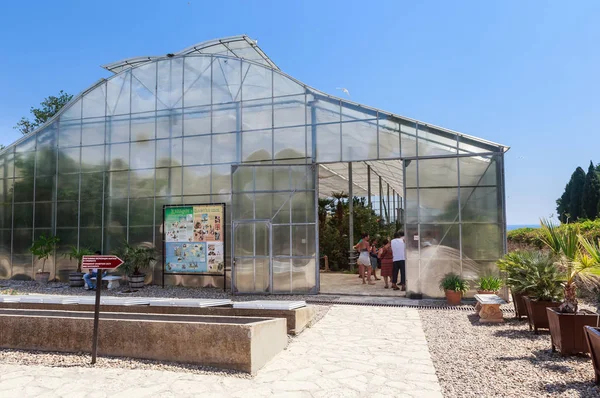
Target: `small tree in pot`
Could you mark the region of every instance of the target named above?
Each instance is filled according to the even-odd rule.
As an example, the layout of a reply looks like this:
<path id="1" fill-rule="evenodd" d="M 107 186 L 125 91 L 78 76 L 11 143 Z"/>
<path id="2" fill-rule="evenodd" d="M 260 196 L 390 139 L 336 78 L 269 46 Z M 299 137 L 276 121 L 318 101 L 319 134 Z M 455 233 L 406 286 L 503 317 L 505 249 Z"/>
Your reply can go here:
<path id="1" fill-rule="evenodd" d="M 53 235 L 48 235 L 42 234 L 38 239 L 34 241 L 30 249 L 30 252 L 39 259 L 42 260 L 42 267 L 35 275 L 35 280 L 39 283 L 44 284 L 48 283 L 50 272 L 45 272 L 45 264 L 47 260 L 55 251 L 60 240 L 59 238 Z"/>
<path id="2" fill-rule="evenodd" d="M 525 288 L 527 284 L 526 279 L 529 264 L 541 260 L 538 258 L 544 254 L 538 252 L 521 250 L 517 250 L 508 253 L 501 259 L 497 263 L 498 268 L 506 275 L 506 284 L 510 289 L 516 317 L 519 319 L 523 316 L 528 317 L 526 304 L 523 297 L 527 295 Z"/>
<path id="3" fill-rule="evenodd" d="M 441 290 L 445 292 L 446 297 L 448 305 L 460 305 L 463 294 L 469 290 L 469 283 L 464 279 L 458 275 L 452 272 L 450 272 L 443 277 L 440 282 L 439 286 Z"/>
<path id="4" fill-rule="evenodd" d="M 138 288 L 143 288 L 146 274 L 142 272 L 150 268 L 152 263 L 156 260 L 156 251 L 154 247 L 134 246 L 131 245 L 125 241 L 123 247 L 118 250 L 116 254 L 125 262 L 118 268 L 127 275 L 129 285 L 131 289 Z"/>
<path id="5" fill-rule="evenodd" d="M 83 277 L 84 273 L 81 272 L 82 260 L 84 255 L 91 255 L 94 253 L 92 251 L 86 248 L 77 248 L 76 246 L 72 245 L 69 252 L 62 255 L 72 260 L 77 260 L 77 268 L 75 272 L 69 272 L 69 283 L 71 287 L 84 287 L 84 282 Z"/>

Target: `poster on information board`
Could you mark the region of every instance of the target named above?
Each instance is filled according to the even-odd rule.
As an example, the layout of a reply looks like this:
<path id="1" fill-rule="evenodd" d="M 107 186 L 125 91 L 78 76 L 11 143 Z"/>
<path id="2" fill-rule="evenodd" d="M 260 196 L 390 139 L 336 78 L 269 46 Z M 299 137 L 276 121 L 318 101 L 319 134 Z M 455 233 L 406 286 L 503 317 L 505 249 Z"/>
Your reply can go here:
<path id="1" fill-rule="evenodd" d="M 224 242 L 225 204 L 212 204 L 208 205 L 200 205 L 164 206 L 164 219 L 164 274 L 225 274 L 225 247 Z"/>

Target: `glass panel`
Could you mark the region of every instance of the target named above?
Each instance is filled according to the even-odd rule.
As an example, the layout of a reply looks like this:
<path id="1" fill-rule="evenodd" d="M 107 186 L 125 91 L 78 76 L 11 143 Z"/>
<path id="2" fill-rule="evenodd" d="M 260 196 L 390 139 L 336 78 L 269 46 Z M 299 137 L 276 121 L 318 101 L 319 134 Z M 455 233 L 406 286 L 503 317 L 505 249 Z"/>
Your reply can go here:
<path id="1" fill-rule="evenodd" d="M 182 139 L 175 139 L 159 140 L 156 144 L 157 148 L 156 149 L 157 153 L 156 158 L 156 167 L 181 166 L 182 162 Z"/>
<path id="2" fill-rule="evenodd" d="M 112 117 L 108 119 L 107 126 L 106 141 L 110 143 L 124 142 L 128 142 L 130 138 L 130 122 L 129 118 L 121 117 Z"/>
<path id="3" fill-rule="evenodd" d="M 58 181 L 57 196 L 58 200 L 77 200 L 79 196 L 79 174 L 72 174 L 64 175 L 58 174 Z"/>
<path id="4" fill-rule="evenodd" d="M 212 166 L 212 189 L 211 191 L 213 195 L 217 194 L 221 195 L 230 193 L 231 189 L 231 165 L 224 165 Z"/>
<path id="5" fill-rule="evenodd" d="M 123 144 L 118 144 L 108 145 L 107 148 L 109 164 L 109 170 L 121 170 L 129 168 L 129 146 L 128 142 Z"/>
<path id="6" fill-rule="evenodd" d="M 419 125 L 418 138 L 418 156 L 427 156 L 444 155 L 457 154 L 457 145 L 456 136 L 436 129 L 431 127 Z"/>
<path id="7" fill-rule="evenodd" d="M 274 170 L 281 171 L 281 169 L 275 169 L 272 167 L 255 167 L 255 191 L 270 191 L 274 189 L 274 181 L 275 177 Z M 278 173 L 277 177 L 285 180 L 289 180 L 289 174 L 285 169 L 283 173 L 279 173 Z"/>
<path id="8" fill-rule="evenodd" d="M 55 181 L 56 181 L 54 176 L 50 176 L 46 177 L 40 177 L 36 178 L 36 187 L 35 198 L 36 202 L 51 201 L 54 199 L 54 193 Z"/>
<path id="9" fill-rule="evenodd" d="M 497 182 L 497 164 L 495 160 L 489 157 L 481 157 L 478 156 L 474 157 L 463 157 L 459 158 L 460 170 L 460 180 L 461 186 L 468 186 L 487 185 L 496 186 Z"/>
<path id="10" fill-rule="evenodd" d="M 100 146 L 82 147 L 82 172 L 99 171 L 104 171 L 106 168 L 104 156 L 105 149 L 105 145 L 98 145 Z"/>
<path id="11" fill-rule="evenodd" d="M 66 173 L 79 172 L 80 168 L 80 148 L 70 148 L 68 149 L 63 149 L 59 150 L 59 164 L 58 162 L 59 169 L 59 173 Z"/>
<path id="12" fill-rule="evenodd" d="M 240 108 L 239 102 L 234 104 L 225 105 L 217 106 L 213 106 L 212 117 L 212 129 L 213 133 L 220 133 L 236 131 L 238 130 L 238 116 Z"/>
<path id="13" fill-rule="evenodd" d="M 14 229 L 13 249 L 13 253 L 23 254 L 28 253 L 32 243 L 33 229 Z"/>
<path id="14" fill-rule="evenodd" d="M 458 188 L 447 188 L 431 189 L 421 188 L 419 191 L 419 196 L 420 216 L 419 220 L 421 223 L 426 222 L 458 222 Z"/>
<path id="15" fill-rule="evenodd" d="M 23 141 L 19 143 L 16 147 L 15 151 L 18 153 L 33 151 L 36 149 L 36 136 L 32 133 L 30 136 Z"/>
<path id="16" fill-rule="evenodd" d="M 306 124 L 306 114 L 307 110 L 305 104 L 305 95 L 296 96 L 279 98 L 275 98 L 273 107 L 274 111 L 274 127 L 280 127 L 304 125 Z"/>
<path id="17" fill-rule="evenodd" d="M 29 152 L 27 153 L 16 153 L 15 156 L 15 177 L 32 177 L 33 175 L 35 159 L 35 152 Z"/>
<path id="18" fill-rule="evenodd" d="M 166 110 L 157 112 L 157 138 L 179 137 L 182 135 L 183 117 L 181 110 Z"/>
<path id="19" fill-rule="evenodd" d="M 250 193 L 244 194 L 234 194 L 232 200 L 233 205 L 232 214 L 233 219 L 238 220 L 254 219 L 254 194 Z"/>
<path id="20" fill-rule="evenodd" d="M 435 159 L 419 160 L 419 187 L 439 187 L 458 186 L 457 158 L 441 158 L 439 159 Z"/>
<path id="21" fill-rule="evenodd" d="M 53 221 L 54 221 L 54 203 L 35 203 L 35 228 L 52 228 L 54 225 Z"/>
<path id="22" fill-rule="evenodd" d="M 212 58 L 204 56 L 189 56 L 184 59 L 184 103 L 185 107 L 203 105 L 207 105 L 211 103 L 211 64 Z"/>
<path id="23" fill-rule="evenodd" d="M 56 138 L 57 140 L 58 122 L 53 122 L 52 124 L 46 127 L 37 134 L 37 146 L 38 150 L 41 148 L 57 147 L 57 143 Z"/>
<path id="24" fill-rule="evenodd" d="M 158 98 L 157 109 L 170 109 L 176 107 L 181 107 L 183 83 L 183 58 L 174 58 L 158 62 L 158 79 L 157 83 L 158 89 Z"/>
<path id="25" fill-rule="evenodd" d="M 156 196 L 182 195 L 182 170 L 181 166 L 176 168 L 166 169 L 156 169 Z"/>
<path id="26" fill-rule="evenodd" d="M 239 101 L 241 97 L 241 61 L 235 59 L 215 58 L 213 63 L 212 74 L 213 83 L 212 86 L 212 100 L 213 104 L 224 103 Z"/>
<path id="27" fill-rule="evenodd" d="M 107 115 L 117 115 L 130 113 L 130 99 L 131 71 L 127 71 L 114 76 L 107 81 Z"/>
<path id="28" fill-rule="evenodd" d="M 82 103 L 81 99 L 79 99 L 72 104 L 68 104 L 63 111 L 60 117 L 62 123 L 63 120 L 76 119 L 80 119 L 82 115 Z"/>
<path id="29" fill-rule="evenodd" d="M 2 204 L 4 205 L 0 205 L 0 227 L 3 228 L 12 228 L 12 205 L 10 204 Z"/>
<path id="30" fill-rule="evenodd" d="M 267 160 L 271 160 L 272 136 L 272 130 L 255 131 L 251 132 L 247 131 L 242 134 L 242 162 L 262 161 Z"/>
<path id="31" fill-rule="evenodd" d="M 132 69 L 132 77 L 131 112 L 133 113 L 151 111 L 155 110 L 156 96 L 155 98 L 156 82 L 156 64 L 154 62 Z"/>
<path id="32" fill-rule="evenodd" d="M 108 180 L 107 191 L 106 189 L 107 196 L 114 197 L 128 197 L 129 188 L 129 171 L 121 171 L 115 172 L 107 173 Z"/>
<path id="33" fill-rule="evenodd" d="M 101 250 L 102 238 L 102 228 L 80 228 L 80 240 L 79 244 L 80 248 L 87 248 L 93 252 L 98 251 L 96 250 Z"/>
<path id="34" fill-rule="evenodd" d="M 199 136 L 197 137 L 188 137 L 183 139 L 183 146 L 184 150 L 183 155 L 184 165 L 192 165 L 196 164 L 200 165 L 205 164 L 211 164 L 211 136 Z M 214 154 L 218 158 L 221 154 L 215 150 Z"/>
<path id="35" fill-rule="evenodd" d="M 316 264 L 314 258 L 308 259 L 302 259 L 296 258 L 292 260 L 292 272 L 293 292 L 297 293 L 308 292 L 314 292 L 316 289 Z"/>
<path id="36" fill-rule="evenodd" d="M 394 118 L 385 116 L 379 119 L 379 159 L 400 158 L 400 121 Z"/>
<path id="37" fill-rule="evenodd" d="M 265 100 L 251 101 L 246 101 L 242 103 L 242 130 L 253 130 L 271 128 L 273 124 L 273 114 L 272 112 L 273 108 L 271 99 L 263 99 Z"/>
<path id="38" fill-rule="evenodd" d="M 290 95 L 297 94 L 303 94 L 305 91 L 304 87 L 285 76 L 275 71 L 273 73 L 273 96 L 277 97 L 280 96 Z"/>
<path id="39" fill-rule="evenodd" d="M 279 193 L 277 194 L 272 194 L 272 215 L 272 223 L 276 224 L 283 223 L 289 223 L 291 219 L 290 218 L 290 193 Z"/>
<path id="40" fill-rule="evenodd" d="M 335 123 L 336 124 L 318 125 L 313 127 L 316 128 L 317 144 L 316 143 L 317 151 L 317 162 L 326 162 L 341 161 L 341 133 L 339 124 Z"/>
<path id="41" fill-rule="evenodd" d="M 254 191 L 254 171 L 255 167 L 235 167 L 233 174 L 233 192 L 243 192 Z"/>
<path id="42" fill-rule="evenodd" d="M 292 277 L 291 273 L 292 265 L 292 260 L 289 258 L 273 258 L 273 293 L 290 293 L 292 290 Z M 289 241 L 288 244 L 289 247 Z"/>
<path id="43" fill-rule="evenodd" d="M 104 117 L 106 110 L 106 83 L 102 83 L 87 94 L 83 97 L 83 118 Z"/>
<path id="44" fill-rule="evenodd" d="M 110 227 L 127 226 L 128 199 L 114 199 L 110 198 L 105 200 L 105 204 L 106 226 Z"/>
<path id="45" fill-rule="evenodd" d="M 131 142 L 131 158 L 130 169 L 140 169 L 153 168 L 155 164 L 155 141 L 143 141 L 139 142 Z"/>
<path id="46" fill-rule="evenodd" d="M 377 120 L 364 122 L 342 123 L 342 143 L 343 151 L 342 156 L 343 160 L 349 161 L 371 159 L 376 159 L 378 147 L 377 142 Z"/>
<path id="47" fill-rule="evenodd" d="M 212 163 L 232 163 L 237 161 L 237 133 L 228 134 L 212 135 L 213 159 Z"/>
<path id="48" fill-rule="evenodd" d="M 459 136 L 459 151 L 462 153 L 472 153 L 493 152 L 498 151 L 499 148 L 493 145 L 473 140 L 467 137 Z"/>
<path id="49" fill-rule="evenodd" d="M 45 148 L 39 149 L 36 153 L 36 170 L 37 176 L 51 176 L 56 174 L 56 155 L 56 149 L 52 148 Z"/>
<path id="50" fill-rule="evenodd" d="M 407 197 L 405 203 L 405 211 L 406 223 L 418 223 L 418 204 L 417 200 L 418 194 L 418 189 L 408 189 L 407 187 L 406 193 Z"/>
<path id="51" fill-rule="evenodd" d="M 365 108 L 360 105 L 351 104 L 351 103 L 342 102 L 341 112 L 342 116 L 342 121 L 355 121 L 369 119 L 377 119 L 377 111 L 370 109 Z"/>
<path id="52" fill-rule="evenodd" d="M 147 170 L 130 171 L 130 198 L 147 197 L 154 196 L 154 179 L 155 169 Z"/>
<path id="53" fill-rule="evenodd" d="M 29 203 L 14 203 L 14 228 L 31 228 L 33 225 L 33 204 Z"/>
<path id="54" fill-rule="evenodd" d="M 401 132 L 401 149 L 402 157 L 413 157 L 417 155 L 416 146 L 417 141 L 416 136 L 417 133 L 415 124 L 411 122 L 402 121 L 400 126 Z"/>
<path id="55" fill-rule="evenodd" d="M 469 259 L 484 260 L 496 260 L 502 256 L 503 250 L 503 246 L 502 227 L 497 224 L 476 224 L 462 223 L 463 265 L 469 264 Z"/>
<path id="56" fill-rule="evenodd" d="M 26 179 L 15 179 L 14 185 L 13 190 L 14 188 L 14 202 L 33 202 L 33 178 L 28 178 Z"/>
<path id="57" fill-rule="evenodd" d="M 300 223 L 315 222 L 314 199 L 312 190 L 311 192 L 297 192 L 293 194 L 291 205 L 292 207 L 292 223 Z"/>
<path id="58" fill-rule="evenodd" d="M 469 188 L 461 187 L 460 193 L 461 195 L 461 205 L 462 211 L 461 218 L 463 222 L 487 222 L 496 223 L 501 222 L 500 212 L 502 211 L 501 206 L 501 199 L 498 195 L 498 190 L 494 187 L 487 187 Z"/>
<path id="59" fill-rule="evenodd" d="M 185 109 L 184 118 L 184 135 L 193 135 L 210 134 L 211 130 L 211 106 L 201 107 Z"/>
<path id="60" fill-rule="evenodd" d="M 302 126 L 303 127 L 297 127 L 282 129 L 274 129 L 274 159 L 305 159 L 306 155 L 306 148 L 307 144 L 306 139 L 306 127 Z"/>
<path id="61" fill-rule="evenodd" d="M 243 100 L 247 100 L 271 97 L 272 91 L 272 72 L 270 69 L 250 64 L 244 62 L 243 65 L 242 84 L 243 82 L 242 92 Z"/>
<path id="62" fill-rule="evenodd" d="M 78 202 L 73 201 L 71 202 L 57 202 L 57 228 L 68 227 L 78 227 Z"/>
<path id="63" fill-rule="evenodd" d="M 130 200 L 129 224 L 135 226 L 150 225 L 148 226 L 154 225 L 154 198 L 143 198 L 143 199 Z"/>
<path id="64" fill-rule="evenodd" d="M 102 173 L 91 173 L 83 175 L 81 182 L 81 199 L 92 199 L 101 198 L 103 194 L 103 186 L 104 182 L 105 174 L 101 172 Z M 105 177 L 108 178 L 108 176 Z"/>
<path id="65" fill-rule="evenodd" d="M 291 232 L 290 225 L 273 225 L 273 256 L 291 256 L 291 249 L 290 242 Z"/>
<path id="66" fill-rule="evenodd" d="M 336 123 L 341 121 L 340 108 L 340 101 L 331 99 L 325 97 L 319 96 L 318 99 L 315 96 L 315 100 L 312 104 L 314 113 L 314 119 L 311 123 Z"/>
<path id="67" fill-rule="evenodd" d="M 82 200 L 81 212 L 80 217 L 80 221 L 81 227 L 102 227 L 102 200 Z"/>
<path id="68" fill-rule="evenodd" d="M 153 236 L 154 232 L 152 227 L 129 227 L 129 240 L 130 244 L 135 245 L 152 245 L 154 241 L 154 237 Z"/>
<path id="69" fill-rule="evenodd" d="M 253 238 L 254 228 L 253 230 L 254 225 L 250 223 L 245 224 L 239 224 L 236 226 L 235 233 L 234 254 L 236 257 L 241 256 L 253 256 L 254 254 Z"/>
<path id="70" fill-rule="evenodd" d="M 153 139 L 155 138 L 155 120 L 156 120 L 154 111 L 149 113 L 139 114 L 132 116 L 131 125 L 131 141 L 143 141 Z"/>
<path id="71" fill-rule="evenodd" d="M 313 256 L 314 258 L 316 245 L 315 244 L 315 229 L 314 225 L 292 225 L 292 256 Z"/>
<path id="72" fill-rule="evenodd" d="M 126 227 L 111 227 L 105 229 L 104 249 L 103 252 L 108 254 L 111 253 L 123 246 L 124 242 L 127 238 L 127 234 Z"/>
<path id="73" fill-rule="evenodd" d="M 61 121 L 59 125 L 58 144 L 59 147 L 63 147 L 76 146 L 80 145 L 81 139 L 81 120 L 67 121 L 63 121 L 61 117 Z"/>
<path id="74" fill-rule="evenodd" d="M 105 144 L 105 118 L 97 118 L 95 119 L 88 119 L 82 121 L 82 145 L 90 145 Z"/>
<path id="75" fill-rule="evenodd" d="M 196 166 L 194 167 L 184 167 L 183 176 L 184 180 L 183 193 L 185 195 L 191 195 L 210 194 L 211 183 L 210 182 L 210 166 Z"/>
<path id="76" fill-rule="evenodd" d="M 68 252 L 71 246 L 77 246 L 77 237 L 78 233 L 77 228 L 60 228 L 56 230 L 56 235 L 60 240 L 57 250 L 62 253 Z"/>

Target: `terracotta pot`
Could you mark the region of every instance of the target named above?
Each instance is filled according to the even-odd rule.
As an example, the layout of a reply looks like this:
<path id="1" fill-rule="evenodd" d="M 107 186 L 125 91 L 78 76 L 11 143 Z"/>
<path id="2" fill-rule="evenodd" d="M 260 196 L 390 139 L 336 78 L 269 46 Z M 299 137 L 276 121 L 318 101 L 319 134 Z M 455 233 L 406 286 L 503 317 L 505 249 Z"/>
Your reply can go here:
<path id="1" fill-rule="evenodd" d="M 40 284 L 47 284 L 49 280 L 50 272 L 37 272 L 35 275 L 35 281 L 39 283 Z"/>
<path id="2" fill-rule="evenodd" d="M 515 306 L 515 317 L 519 319 L 523 317 L 528 318 L 528 312 L 526 304 L 524 298 L 526 295 L 522 293 L 517 294 L 512 292 L 511 292 L 514 308 Z"/>
<path id="3" fill-rule="evenodd" d="M 600 384 L 600 328 L 596 327 L 584 326 L 585 334 L 588 347 L 592 360 L 594 371 L 596 384 Z"/>
<path id="4" fill-rule="evenodd" d="M 69 283 L 70 287 L 83 287 L 84 285 L 84 281 L 83 279 L 84 273 L 78 272 L 70 272 L 69 275 Z"/>
<path id="5" fill-rule="evenodd" d="M 580 353 L 585 353 L 589 352 L 584 332 L 584 326 L 594 326 L 598 325 L 598 319 L 599 315 L 591 312 L 574 314 L 570 313 L 560 313 L 557 308 L 546 308 L 551 336 L 552 352 L 557 350 L 563 355 L 572 355 Z"/>
<path id="6" fill-rule="evenodd" d="M 460 305 L 461 303 L 462 293 L 451 290 L 446 290 L 445 293 L 448 305 Z"/>
<path id="7" fill-rule="evenodd" d="M 546 301 L 540 301 L 531 298 L 527 296 L 523 296 L 527 307 L 528 312 L 529 328 L 536 334 L 538 333 L 538 329 L 549 329 L 549 323 L 546 308 L 551 307 L 557 307 L 561 304 L 560 302 Z"/>
<path id="8" fill-rule="evenodd" d="M 138 288 L 143 288 L 144 286 L 145 274 L 141 274 L 137 275 L 132 275 L 128 276 L 129 284 L 129 285 L 131 289 Z"/>

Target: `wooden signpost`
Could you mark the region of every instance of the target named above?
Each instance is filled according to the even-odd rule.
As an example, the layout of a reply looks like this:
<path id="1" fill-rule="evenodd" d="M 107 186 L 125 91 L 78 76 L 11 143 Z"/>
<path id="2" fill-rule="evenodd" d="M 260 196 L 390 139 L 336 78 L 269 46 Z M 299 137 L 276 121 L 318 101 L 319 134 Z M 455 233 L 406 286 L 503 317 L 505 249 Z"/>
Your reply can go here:
<path id="1" fill-rule="evenodd" d="M 96 292 L 94 320 L 92 350 L 92 358 L 91 365 L 96 363 L 98 336 L 99 316 L 101 289 L 102 291 L 102 274 L 104 270 L 114 270 L 125 262 L 117 256 L 109 255 L 88 255 L 83 256 L 82 265 L 82 269 L 88 270 L 91 269 L 98 269 L 97 275 Z"/>

